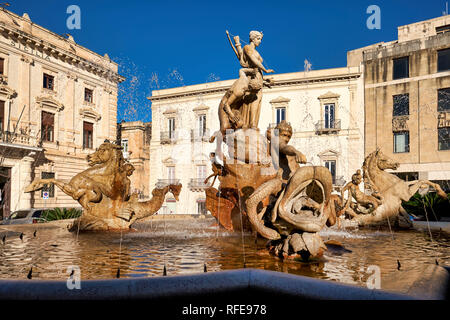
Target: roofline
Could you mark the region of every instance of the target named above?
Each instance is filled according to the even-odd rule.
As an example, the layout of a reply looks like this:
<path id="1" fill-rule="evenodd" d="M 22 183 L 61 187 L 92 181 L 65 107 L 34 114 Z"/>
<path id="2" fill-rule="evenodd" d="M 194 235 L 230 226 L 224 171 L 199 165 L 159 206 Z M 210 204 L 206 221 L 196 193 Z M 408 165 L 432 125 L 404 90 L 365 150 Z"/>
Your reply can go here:
<path id="1" fill-rule="evenodd" d="M 0 10 L 2 10 L 8 14 L 12 15 L 14 17 L 32 25 L 41 29 L 46 32 L 50 33 L 52 35 L 65 41 L 69 41 L 68 39 L 38 24 L 34 23 L 31 19 L 29 20 L 26 19 L 11 11 L 4 8 L 5 7 L 0 7 Z M 73 42 L 73 44 L 82 49 L 88 51 L 88 52 L 93 54 L 106 61 L 108 61 L 118 66 L 118 63 L 110 59 L 108 59 L 98 53 L 95 52 L 81 45 L 76 42 Z"/>
<path id="2" fill-rule="evenodd" d="M 361 72 L 358 67 L 343 67 L 341 68 L 323 69 L 306 72 L 300 72 L 286 73 L 273 75 L 275 83 L 271 86 L 278 87 L 300 84 L 308 84 L 326 81 L 338 81 L 356 79 L 361 76 Z M 227 91 L 236 79 L 232 79 L 228 80 L 225 80 L 207 83 L 207 87 L 196 89 L 206 83 L 180 87 L 184 89 L 182 92 L 171 92 L 174 88 L 158 90 L 152 91 L 152 94 L 156 93 L 158 94 L 146 98 L 153 102 L 164 100 L 176 99 L 185 96 L 194 96 L 202 94 L 216 94 Z M 325 71 L 333 71 L 343 71 L 337 74 L 322 75 L 314 76 L 314 73 L 322 73 Z M 166 93 L 168 90 L 170 93 Z"/>

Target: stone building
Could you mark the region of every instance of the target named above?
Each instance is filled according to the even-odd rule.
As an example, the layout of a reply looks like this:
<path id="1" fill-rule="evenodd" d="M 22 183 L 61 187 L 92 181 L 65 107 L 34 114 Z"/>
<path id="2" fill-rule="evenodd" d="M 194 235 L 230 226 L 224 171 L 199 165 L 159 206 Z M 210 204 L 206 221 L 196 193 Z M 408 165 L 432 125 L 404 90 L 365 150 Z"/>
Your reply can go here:
<path id="1" fill-rule="evenodd" d="M 269 126 L 274 126 L 282 120 L 290 121 L 294 132 L 290 143 L 306 155 L 309 164 L 326 166 L 333 172 L 335 187 L 342 186 L 361 165 L 363 161 L 363 135 L 364 125 L 363 102 L 363 82 L 359 66 L 331 69 L 271 75 L 276 84 L 270 89 L 264 88 L 259 127 L 263 134 Z M 234 80 L 229 80 L 155 91 L 152 92 L 152 126 L 153 134 L 150 149 L 150 187 L 159 186 L 172 182 L 181 182 L 183 186 L 179 202 L 175 202 L 169 193 L 161 213 L 194 214 L 205 213 L 205 188 L 204 179 L 212 173 L 209 157 L 209 153 L 215 151 L 215 144 L 208 142 L 210 135 L 219 130 L 218 107 L 221 99 Z"/>
<path id="2" fill-rule="evenodd" d="M 52 177 L 67 181 L 77 173 L 87 168 L 86 156 L 107 139 L 112 141 L 116 139 L 117 89 L 118 82 L 125 80 L 118 73 L 118 65 L 109 59 L 107 55 L 101 56 L 77 44 L 71 36 L 64 37 L 56 34 L 32 22 L 28 15 L 19 16 L 4 9 L 0 9 L 0 150 L 1 157 L 0 172 L 0 184 L 2 200 L 2 212 L 0 216 L 8 216 L 11 211 L 33 207 L 69 207 L 80 206 L 74 201 L 52 185 L 47 188 L 49 199 L 43 200 L 43 192 L 23 193 L 23 189 L 36 177 L 45 178 Z"/>
<path id="3" fill-rule="evenodd" d="M 400 163 L 397 174 L 406 180 L 425 179 L 439 182 L 445 189 L 449 190 L 450 168 L 450 16 L 443 16 L 433 19 L 398 27 L 398 40 L 380 43 L 348 52 L 348 62 L 350 66 L 361 66 L 364 70 L 365 140 L 365 156 L 379 147 L 389 157 Z"/>
<path id="4" fill-rule="evenodd" d="M 150 163 L 150 147 L 152 124 L 139 121 L 127 122 L 123 121 L 117 124 L 118 135 L 117 138 L 118 143 L 122 146 L 124 158 L 134 166 L 135 170 L 133 174 L 130 178 L 131 182 L 131 188 L 130 192 L 137 193 L 141 199 L 148 199 L 151 195 L 152 188 L 149 187 Z"/>

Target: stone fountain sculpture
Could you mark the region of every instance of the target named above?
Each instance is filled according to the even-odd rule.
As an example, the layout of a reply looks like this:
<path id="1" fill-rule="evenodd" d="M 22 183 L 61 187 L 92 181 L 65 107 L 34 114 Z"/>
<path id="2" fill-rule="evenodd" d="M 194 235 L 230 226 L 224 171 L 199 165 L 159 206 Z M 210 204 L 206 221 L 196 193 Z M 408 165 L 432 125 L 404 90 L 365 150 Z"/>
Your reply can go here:
<path id="1" fill-rule="evenodd" d="M 332 225 L 336 222 L 335 205 L 336 196 L 332 196 L 332 175 L 326 167 L 306 166 L 300 168 L 299 163 L 306 163 L 306 156 L 288 144 L 292 134 L 292 127 L 284 120 L 274 128 L 268 130 L 264 137 L 259 131 L 258 126 L 263 86 L 271 87 L 273 80 L 263 78 L 263 72 L 270 73 L 274 71 L 263 66 L 263 60 L 255 48 L 260 45 L 263 34 L 254 30 L 250 34 L 250 44 L 241 49 L 239 37 L 234 37 L 234 45 L 228 37 L 241 65 L 239 77 L 225 94 L 219 106 L 220 131 L 215 133 L 210 142 L 216 142 L 216 151 L 212 156 L 214 174 L 209 177 L 218 177 L 220 184 L 219 188 L 209 187 L 206 191 L 206 207 L 226 230 L 252 230 L 270 241 L 269 246 L 272 253 L 281 256 L 301 256 L 305 258 L 320 256 L 326 248 L 318 233 L 325 225 Z M 229 152 L 223 153 L 223 142 L 226 146 Z"/>
<path id="2" fill-rule="evenodd" d="M 68 183 L 54 179 L 37 179 L 25 188 L 25 192 L 32 192 L 42 189 L 45 185 L 53 183 L 65 193 L 80 203 L 84 210 L 82 216 L 73 223 L 71 230 L 92 231 L 127 230 L 135 221 L 155 214 L 161 207 L 168 192 L 172 193 L 177 201 L 182 185 L 169 185 L 162 188 L 157 188 L 152 191 L 153 196 L 149 201 L 139 202 L 137 194 L 129 194 L 131 180 L 127 178 L 133 174 L 134 168 L 132 164 L 125 162 L 122 154 L 121 147 L 115 144 L 105 141 L 95 152 L 87 157 L 90 168 L 74 176 Z"/>
<path id="3" fill-rule="evenodd" d="M 390 172 L 384 170 L 389 169 L 395 170 L 399 167 L 399 163 L 394 162 L 383 154 L 380 148 L 367 156 L 363 164 L 363 176 L 361 177 L 360 169 L 353 177 L 351 181 L 343 188 L 341 196 L 344 201 L 344 192 L 348 190 L 348 196 L 344 207 L 338 212 L 338 216 L 345 213 L 348 216 L 357 221 L 359 225 L 369 225 L 385 221 L 387 219 L 404 217 L 403 221 L 410 224 L 408 214 L 402 206 L 402 201 L 407 201 L 418 191 L 428 192 L 434 189 L 441 198 L 447 199 L 447 195 L 438 184 L 425 180 L 410 181 L 406 182 Z M 365 186 L 370 195 L 361 192 L 359 187 L 363 177 Z"/>
<path id="4" fill-rule="evenodd" d="M 231 45 L 241 65 L 239 77 L 225 94 L 220 103 L 218 110 L 220 129 L 209 141 L 216 142 L 216 151 L 211 154 L 213 173 L 205 181 L 218 178 L 220 184 L 217 190 L 212 186 L 206 189 L 206 207 L 226 230 L 251 230 L 269 241 L 268 246 L 272 253 L 281 257 L 299 257 L 306 259 L 322 255 L 326 247 L 318 232 L 326 226 L 330 227 L 339 222 L 338 216 L 346 214 L 354 219 L 361 225 L 370 224 L 401 215 L 406 216 L 406 212 L 401 206 L 402 200 L 407 201 L 421 188 L 428 186 L 434 188 L 440 196 L 446 197 L 440 186 L 428 181 L 405 182 L 384 169 L 397 169 L 398 165 L 384 156 L 380 150 L 376 150 L 365 159 L 362 176 L 360 170 L 352 177 L 352 181 L 345 186 L 341 195 L 332 194 L 332 176 L 330 171 L 322 166 L 299 166 L 307 162 L 303 154 L 288 144 L 292 134 L 292 127 L 285 121 L 280 122 L 274 129 L 269 128 L 264 136 L 259 132 L 258 125 L 263 86 L 271 87 L 273 80 L 263 78 L 263 72 L 270 73 L 274 70 L 264 68 L 262 58 L 256 50 L 262 39 L 262 33 L 253 30 L 250 34 L 250 44 L 241 49 L 239 37 L 234 37 L 234 46 L 227 31 L 227 35 Z M 358 187 L 364 177 L 365 187 L 371 190 L 372 195 L 361 192 Z M 348 190 L 349 195 L 344 202 L 344 193 Z M 228 151 L 223 151 L 224 144 Z"/>

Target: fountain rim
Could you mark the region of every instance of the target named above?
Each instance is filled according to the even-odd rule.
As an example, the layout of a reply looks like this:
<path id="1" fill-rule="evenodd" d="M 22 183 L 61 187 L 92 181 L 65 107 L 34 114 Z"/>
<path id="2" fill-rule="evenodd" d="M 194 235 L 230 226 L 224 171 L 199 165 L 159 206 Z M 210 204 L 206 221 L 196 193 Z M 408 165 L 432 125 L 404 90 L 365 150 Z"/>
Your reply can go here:
<path id="1" fill-rule="evenodd" d="M 65 300 L 148 299 L 153 300 L 178 297 L 186 295 L 211 295 L 237 291 L 242 292 L 253 290 L 261 292 L 285 295 L 300 299 L 363 300 L 445 300 L 450 281 L 450 267 L 430 265 L 409 291 L 405 294 L 375 289 L 369 289 L 355 285 L 272 271 L 248 268 L 197 274 L 153 277 L 91 280 L 80 280 L 81 289 L 68 290 L 67 281 L 55 280 L 8 280 L 0 279 L 0 300 Z"/>

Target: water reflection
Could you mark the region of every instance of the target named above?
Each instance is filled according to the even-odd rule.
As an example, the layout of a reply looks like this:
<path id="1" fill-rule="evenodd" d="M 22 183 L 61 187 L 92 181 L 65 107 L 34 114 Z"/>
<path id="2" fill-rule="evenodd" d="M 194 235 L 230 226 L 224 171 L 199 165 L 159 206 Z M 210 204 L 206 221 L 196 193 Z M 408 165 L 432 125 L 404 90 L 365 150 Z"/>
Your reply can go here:
<path id="1" fill-rule="evenodd" d="M 62 229 L 41 230 L 36 237 L 31 237 L 34 230 L 26 229 L 23 241 L 16 237 L 8 237 L 5 243 L 0 245 L 0 278 L 25 279 L 30 267 L 33 266 L 33 279 L 67 279 L 67 268 L 73 265 L 80 266 L 82 279 L 100 279 L 115 278 L 120 263 L 120 277 L 134 277 L 161 276 L 165 264 L 169 276 L 178 274 L 201 273 L 206 262 L 208 272 L 242 268 L 245 254 L 246 267 L 278 271 L 364 286 L 369 276 L 367 269 L 370 265 L 377 265 L 381 271 L 381 285 L 383 289 L 399 291 L 406 290 L 408 284 L 399 276 L 406 272 L 421 272 L 424 264 L 435 263 L 436 258 L 441 265 L 450 265 L 450 237 L 445 234 L 433 234 L 432 242 L 428 232 L 396 231 L 393 239 L 389 231 L 374 231 L 369 230 L 351 231 L 327 230 L 321 233 L 324 240 L 333 239 L 340 241 L 347 250 L 330 247 L 322 259 L 308 263 L 291 260 L 283 261 L 268 254 L 264 239 L 259 239 L 255 244 L 255 239 L 250 233 L 244 236 L 245 244 L 243 249 L 241 235 L 218 231 L 211 219 L 190 221 L 164 221 L 156 221 L 138 226 L 139 231 L 124 234 L 120 250 L 120 233 L 107 234 L 101 233 L 83 233 L 77 236 Z M 397 260 L 401 261 L 401 270 L 397 270 Z"/>

